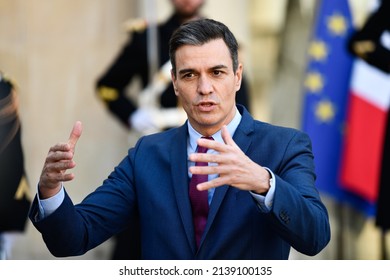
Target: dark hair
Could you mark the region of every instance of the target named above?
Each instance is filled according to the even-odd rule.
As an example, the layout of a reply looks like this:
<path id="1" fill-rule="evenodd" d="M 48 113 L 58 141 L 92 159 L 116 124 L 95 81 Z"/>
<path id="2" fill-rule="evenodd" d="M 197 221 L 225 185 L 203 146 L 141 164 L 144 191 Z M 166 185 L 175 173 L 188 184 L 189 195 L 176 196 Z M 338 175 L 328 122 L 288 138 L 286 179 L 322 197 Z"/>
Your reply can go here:
<path id="1" fill-rule="evenodd" d="M 176 63 L 175 54 L 178 48 L 185 45 L 200 46 L 213 40 L 219 39 L 223 39 L 229 50 L 232 60 L 234 73 L 237 69 L 238 65 L 238 45 L 237 41 L 235 37 L 228 27 L 222 23 L 211 19 L 201 19 L 188 22 L 180 26 L 173 34 L 170 40 L 169 45 L 169 53 L 174 75 L 176 75 Z"/>

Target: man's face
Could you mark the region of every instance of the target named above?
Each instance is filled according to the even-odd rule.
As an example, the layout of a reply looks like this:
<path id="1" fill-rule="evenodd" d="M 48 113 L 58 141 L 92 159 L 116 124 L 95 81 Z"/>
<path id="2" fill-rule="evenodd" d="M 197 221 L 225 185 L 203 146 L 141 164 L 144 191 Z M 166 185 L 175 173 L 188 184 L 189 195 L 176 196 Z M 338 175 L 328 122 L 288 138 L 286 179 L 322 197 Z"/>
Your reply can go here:
<path id="1" fill-rule="evenodd" d="M 180 47 L 176 52 L 175 56 L 176 60 L 176 78 L 173 72 L 172 76 L 175 92 L 188 116 L 191 125 L 201 134 L 207 136 L 213 134 L 231 121 L 235 114 L 235 96 L 241 85 L 242 71 L 241 63 L 234 74 L 233 65 L 229 50 L 222 39 L 217 39 L 209 42 L 201 46 L 192 46 L 188 45 Z"/>
<path id="2" fill-rule="evenodd" d="M 171 0 L 172 3 L 176 12 L 177 13 L 181 16 L 185 18 L 189 18 L 193 17 L 197 15 L 204 2 L 204 0 Z"/>

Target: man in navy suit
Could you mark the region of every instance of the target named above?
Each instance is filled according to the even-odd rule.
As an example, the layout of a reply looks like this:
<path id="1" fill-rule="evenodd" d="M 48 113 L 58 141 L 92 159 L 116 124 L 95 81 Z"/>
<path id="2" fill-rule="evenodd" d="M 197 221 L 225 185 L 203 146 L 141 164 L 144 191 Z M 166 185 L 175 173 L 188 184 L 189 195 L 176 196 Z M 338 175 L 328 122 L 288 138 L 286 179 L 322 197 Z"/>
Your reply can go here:
<path id="1" fill-rule="evenodd" d="M 238 45 L 234 36 L 224 24 L 210 19 L 202 19 L 184 24 L 175 32 L 170 41 L 171 73 L 174 89 L 189 119 L 180 127 L 141 138 L 101 185 L 78 205 L 73 204 L 62 183 L 72 180 L 75 175 L 66 171 L 76 166 L 73 160 L 75 146 L 82 132 L 81 122 L 76 122 L 67 143 L 58 143 L 49 150 L 39 182 L 39 191 L 30 210 L 30 218 L 37 229 L 42 233 L 44 241 L 52 254 L 59 257 L 84 254 L 128 226 L 132 226 L 135 233 L 140 233 L 141 240 L 139 257 L 143 259 L 288 259 L 291 246 L 303 254 L 314 255 L 320 252 L 330 241 L 330 228 L 328 214 L 315 187 L 315 174 L 310 140 L 306 134 L 294 129 L 280 127 L 254 120 L 243 106 L 235 105 L 235 95 L 241 85 L 243 69 L 237 58 Z M 189 195 L 189 182 L 191 177 L 207 173 L 208 181 L 196 185 L 199 193 L 206 193 L 209 207 L 204 230 L 197 245 L 192 206 Z M 209 149 L 206 153 L 196 152 L 198 145 Z M 207 166 L 195 166 L 194 162 L 208 162 Z M 213 140 L 200 138 L 212 136 Z"/>

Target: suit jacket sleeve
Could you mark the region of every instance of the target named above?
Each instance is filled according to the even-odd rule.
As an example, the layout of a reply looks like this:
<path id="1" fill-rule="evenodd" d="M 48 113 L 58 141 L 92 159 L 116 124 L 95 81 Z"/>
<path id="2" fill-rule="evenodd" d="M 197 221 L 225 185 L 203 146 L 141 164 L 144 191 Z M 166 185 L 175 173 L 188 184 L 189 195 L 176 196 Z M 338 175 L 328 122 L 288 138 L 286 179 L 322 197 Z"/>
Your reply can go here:
<path id="1" fill-rule="evenodd" d="M 83 254 L 102 243 L 115 234 L 124 230 L 130 223 L 134 228 L 134 235 L 128 238 L 132 238 L 138 234 L 136 224 L 138 215 L 136 215 L 136 201 L 132 184 L 132 170 L 129 157 L 126 157 L 115 169 L 97 190 L 88 195 L 80 204 L 74 205 L 66 191 L 64 201 L 57 210 L 47 217 L 41 220 L 37 219 L 38 209 L 38 205 L 37 198 L 34 199 L 30 210 L 29 217 L 36 229 L 41 232 L 46 245 L 51 253 L 57 257 L 75 256 Z"/>
<path id="2" fill-rule="evenodd" d="M 330 239 L 330 228 L 327 210 L 321 200 L 315 185 L 316 177 L 310 138 L 304 133 L 293 130 L 293 135 L 286 145 L 277 156 L 281 156 L 278 166 L 273 170 L 276 178 L 276 188 L 274 196 L 273 206 L 269 216 L 271 222 L 276 228 L 280 235 L 284 239 L 299 252 L 309 255 L 315 255 L 325 247 Z"/>

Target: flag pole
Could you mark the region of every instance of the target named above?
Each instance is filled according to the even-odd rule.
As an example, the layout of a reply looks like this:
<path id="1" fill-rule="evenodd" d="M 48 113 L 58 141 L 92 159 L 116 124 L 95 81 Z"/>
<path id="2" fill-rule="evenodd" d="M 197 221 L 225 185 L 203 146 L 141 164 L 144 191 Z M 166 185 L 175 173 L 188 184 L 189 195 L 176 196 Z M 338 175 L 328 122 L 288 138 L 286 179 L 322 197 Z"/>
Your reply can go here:
<path id="1" fill-rule="evenodd" d="M 339 217 L 338 222 L 338 228 L 339 228 L 337 236 L 336 257 L 337 260 L 343 260 L 344 258 L 344 229 L 343 229 L 345 217 L 344 218 L 345 215 L 344 210 L 343 203 L 337 201 L 336 203 L 337 205 L 336 204 L 337 213 L 340 215 L 336 215 Z"/>
<path id="2" fill-rule="evenodd" d="M 157 9 L 157 4 L 156 0 L 146 0 L 144 3 L 145 12 L 148 26 L 147 29 L 147 53 L 149 68 L 149 81 L 152 81 L 153 77 L 157 73 L 159 65 L 158 48 L 159 48 L 158 43 L 158 38 L 157 15 L 156 16 Z"/>

